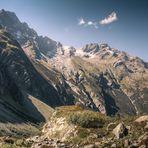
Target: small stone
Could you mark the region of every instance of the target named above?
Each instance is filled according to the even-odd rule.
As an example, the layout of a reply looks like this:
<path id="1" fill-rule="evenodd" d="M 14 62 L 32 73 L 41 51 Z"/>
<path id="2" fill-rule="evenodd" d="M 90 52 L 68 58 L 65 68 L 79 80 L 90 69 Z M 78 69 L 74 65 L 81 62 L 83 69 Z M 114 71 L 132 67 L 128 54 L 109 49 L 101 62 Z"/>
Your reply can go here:
<path id="1" fill-rule="evenodd" d="M 146 145 L 143 145 L 139 146 L 139 148 L 147 148 L 147 146 Z"/>
<path id="2" fill-rule="evenodd" d="M 45 144 L 50 144 L 50 142 L 48 141 L 46 141 Z"/>
<path id="3" fill-rule="evenodd" d="M 129 147 L 133 148 L 137 148 L 138 147 L 138 143 L 134 142 L 136 143 L 134 143 Z"/>
<path id="4" fill-rule="evenodd" d="M 50 140 L 46 137 L 45 136 L 44 141 L 48 141 Z"/>
<path id="5" fill-rule="evenodd" d="M 116 148 L 117 146 L 114 142 L 111 146 L 111 148 Z"/>
<path id="6" fill-rule="evenodd" d="M 60 147 L 64 147 L 66 145 L 64 143 L 60 143 L 59 145 Z"/>
<path id="7" fill-rule="evenodd" d="M 37 146 L 41 146 L 42 144 L 43 143 L 38 143 Z"/>
<path id="8" fill-rule="evenodd" d="M 60 143 L 60 140 L 57 140 L 56 142 L 57 144 Z"/>
<path id="9" fill-rule="evenodd" d="M 13 144 L 14 143 L 14 139 L 8 137 L 7 136 L 5 140 L 4 138 L 4 142 L 6 143 Z"/>
<path id="10" fill-rule="evenodd" d="M 144 128 L 144 129 L 148 129 L 148 122 L 147 122 Z"/>
<path id="11" fill-rule="evenodd" d="M 128 147 L 130 144 L 130 142 L 127 138 L 124 142 L 124 147 Z"/>
<path id="12" fill-rule="evenodd" d="M 100 146 L 101 142 L 95 142 L 95 146 Z"/>
<path id="13" fill-rule="evenodd" d="M 91 134 L 90 133 L 89 138 L 95 139 L 98 138 L 98 135 L 96 134 Z"/>
<path id="14" fill-rule="evenodd" d="M 131 126 L 127 126 L 125 127 L 129 130 L 131 130 Z"/>
<path id="15" fill-rule="evenodd" d="M 95 145 L 93 144 L 88 144 L 90 145 L 85 145 L 84 148 L 95 148 Z"/>

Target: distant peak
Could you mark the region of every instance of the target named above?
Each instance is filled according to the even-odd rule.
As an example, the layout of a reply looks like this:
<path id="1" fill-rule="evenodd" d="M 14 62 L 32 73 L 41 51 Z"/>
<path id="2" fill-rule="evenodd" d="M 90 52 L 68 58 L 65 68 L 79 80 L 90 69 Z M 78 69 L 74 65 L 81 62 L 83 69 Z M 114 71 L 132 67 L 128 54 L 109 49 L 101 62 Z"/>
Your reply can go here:
<path id="1" fill-rule="evenodd" d="M 103 43 L 98 46 L 101 48 L 110 48 L 110 47 L 107 43 Z"/>
<path id="2" fill-rule="evenodd" d="M 9 17 L 10 19 L 15 21 L 16 22 L 20 22 L 18 18 L 14 12 L 3 10 L 5 9 L 1 9 L 0 12 L 0 16 L 3 17 Z"/>
<path id="3" fill-rule="evenodd" d="M 6 12 L 3 8 L 2 10 L 1 8 L 0 13 L 5 13 Z"/>
<path id="4" fill-rule="evenodd" d="M 16 14 L 13 12 L 11 12 L 4 9 L 1 9 L 0 12 L 0 14 L 7 14 L 11 13 Z"/>

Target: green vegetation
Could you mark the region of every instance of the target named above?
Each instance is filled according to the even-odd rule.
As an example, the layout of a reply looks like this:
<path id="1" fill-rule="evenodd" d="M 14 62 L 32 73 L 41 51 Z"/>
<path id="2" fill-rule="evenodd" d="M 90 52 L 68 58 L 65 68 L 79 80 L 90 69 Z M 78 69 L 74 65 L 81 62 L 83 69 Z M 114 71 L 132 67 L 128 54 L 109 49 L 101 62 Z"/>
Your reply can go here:
<path id="1" fill-rule="evenodd" d="M 54 117 L 58 118 L 61 117 L 66 117 L 68 123 L 72 124 L 85 128 L 101 128 L 105 125 L 108 124 L 111 119 L 111 118 L 102 114 L 98 112 L 95 112 L 87 108 L 82 105 L 77 105 L 75 106 L 64 106 L 57 108 L 56 107 L 56 112 L 54 113 Z"/>
<path id="2" fill-rule="evenodd" d="M 64 117 L 68 118 L 71 113 L 75 112 L 79 112 L 84 110 L 86 109 L 82 107 L 84 106 L 63 106 L 61 107 L 57 107 L 56 109 L 56 113 L 55 111 L 54 116 L 58 118 L 59 117 Z"/>
<path id="3" fill-rule="evenodd" d="M 69 126 L 74 125 L 74 130 L 67 139 L 67 143 L 71 144 L 78 145 L 81 147 L 88 144 L 93 144 L 98 142 L 99 143 L 100 141 L 102 147 L 111 147 L 112 144 L 116 144 L 118 148 L 119 147 L 124 147 L 124 144 L 125 140 L 136 141 L 140 136 L 145 134 L 146 133 L 146 129 L 144 128 L 146 124 L 146 123 L 137 124 L 133 121 L 139 117 L 137 116 L 120 116 L 118 113 L 117 115 L 113 117 L 109 117 L 105 115 L 100 114 L 102 113 L 92 111 L 86 108 L 82 105 L 79 104 L 75 106 L 68 106 L 58 107 L 53 115 L 52 121 L 53 120 L 55 120 L 54 124 L 58 124 L 56 122 L 58 118 L 64 117 L 69 125 Z M 124 123 L 125 126 L 129 129 L 128 134 L 128 135 L 120 139 L 118 139 L 114 138 L 114 134 L 112 133 L 113 129 L 120 123 Z M 64 137 L 60 136 L 59 130 L 55 129 L 53 138 L 51 135 L 51 138 L 59 139 Z M 65 123 L 62 128 L 65 124 L 67 128 L 67 132 L 69 130 L 66 124 Z"/>
<path id="4" fill-rule="evenodd" d="M 15 51 L 15 50 L 19 50 L 19 45 L 16 40 L 15 40 L 13 36 L 12 36 L 8 33 L 4 31 L 0 31 L 0 33 L 2 33 L 1 39 L 0 42 L 0 48 L 2 48 L 2 53 L 4 53 L 8 55 Z"/>
<path id="5" fill-rule="evenodd" d="M 40 135 L 41 133 L 41 127 L 36 125 L 27 124 L 23 123 L 25 124 L 20 124 L 4 123 L 0 123 L 0 143 L 4 143 L 1 145 L 0 146 L 2 148 L 19 148 L 23 147 L 26 148 L 31 147 L 29 143 L 26 142 L 26 138 L 28 138 L 36 135 Z"/>
<path id="6" fill-rule="evenodd" d="M 87 111 L 78 112 L 74 112 L 69 115 L 68 121 L 73 124 L 76 125 L 80 126 L 84 128 L 102 128 L 106 121 L 106 119 L 101 115 L 97 112 L 92 112 L 94 111 L 85 110 Z"/>
<path id="7" fill-rule="evenodd" d="M 55 120 L 55 122 L 57 118 L 65 117 L 69 126 L 74 125 L 76 134 L 77 135 L 73 134 L 72 133 L 67 142 L 69 143 L 76 144 L 80 144 L 82 145 L 91 143 L 93 139 L 93 142 L 98 140 L 104 136 L 105 136 L 108 134 L 106 130 L 106 127 L 108 124 L 112 119 L 112 118 L 101 114 L 101 113 L 90 110 L 82 105 L 79 104 L 75 106 L 64 106 L 56 108 L 56 110 L 54 114 L 53 113 L 52 121 Z M 54 136 L 50 137 L 53 138 L 58 139 L 59 137 L 59 132 L 58 130 L 53 133 L 55 133 Z M 56 125 L 56 122 L 55 123 Z"/>
<path id="8" fill-rule="evenodd" d="M 135 116 L 128 116 L 122 117 L 117 114 L 117 115 L 113 117 L 109 117 L 98 112 L 95 112 L 86 108 L 82 104 L 78 104 L 75 106 L 64 106 L 56 108 L 55 111 L 50 119 L 51 121 L 49 122 L 51 126 L 44 128 L 48 131 L 49 129 L 48 137 L 55 140 L 64 138 L 65 143 L 70 144 L 77 145 L 82 148 L 84 145 L 97 143 L 101 143 L 100 147 L 111 147 L 112 144 L 116 144 L 117 147 L 125 147 L 124 142 L 129 139 L 131 143 L 136 141 L 147 132 L 146 126 L 146 122 L 136 123 L 135 120 L 139 117 Z M 0 147 L 5 148 L 19 148 L 23 147 L 26 148 L 31 147 L 32 143 L 28 143 L 26 140 L 27 138 L 39 135 L 40 136 L 45 136 L 41 134 L 40 126 L 33 125 L 29 124 L 12 124 L 8 123 L 6 124 L 0 123 L 0 141 L 4 143 Z M 128 129 L 128 135 L 120 139 L 116 139 L 112 131 L 119 123 L 123 123 Z M 147 145 L 147 137 L 142 139 L 139 145 L 143 145 L 143 144 Z M 52 126 L 52 130 L 50 129 Z"/>
<path id="9" fill-rule="evenodd" d="M 29 124 L 19 124 L 5 123 L 7 124 L 3 123 L 0 123 L 0 136 L 9 136 L 15 138 L 26 138 L 32 136 L 34 136 L 40 134 L 41 130 L 40 132 L 40 127 L 38 126 L 33 125 Z"/>

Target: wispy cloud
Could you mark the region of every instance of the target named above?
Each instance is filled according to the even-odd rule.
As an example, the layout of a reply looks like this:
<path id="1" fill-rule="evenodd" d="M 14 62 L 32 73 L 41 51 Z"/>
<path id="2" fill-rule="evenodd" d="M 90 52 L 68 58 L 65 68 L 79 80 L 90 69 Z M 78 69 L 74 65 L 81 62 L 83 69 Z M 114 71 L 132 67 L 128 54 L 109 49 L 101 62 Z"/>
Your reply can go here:
<path id="1" fill-rule="evenodd" d="M 98 27 L 97 22 L 93 21 L 86 21 L 82 18 L 80 19 L 79 20 L 78 25 L 83 26 L 87 27 L 85 26 L 91 26 L 97 29 Z"/>
<path id="2" fill-rule="evenodd" d="M 111 24 L 113 22 L 117 21 L 118 19 L 116 12 L 113 12 L 110 14 L 102 20 L 101 21 L 97 21 L 87 20 L 87 21 L 83 18 L 79 19 L 78 25 L 86 27 L 88 26 L 98 29 L 99 25 L 104 25 Z"/>
<path id="3" fill-rule="evenodd" d="M 88 21 L 87 24 L 89 26 L 91 26 L 97 29 L 98 27 L 97 22 L 93 21 Z"/>
<path id="4" fill-rule="evenodd" d="M 92 21 L 88 21 L 87 24 L 87 25 L 92 26 L 98 25 L 97 24 L 97 23 Z"/>
<path id="5" fill-rule="evenodd" d="M 102 20 L 100 22 L 101 25 L 105 25 L 109 24 L 118 20 L 118 18 L 116 12 L 112 12 L 111 14 Z"/>
<path id="6" fill-rule="evenodd" d="M 85 25 L 86 23 L 84 19 L 82 18 L 80 19 L 79 20 L 78 25 Z"/>

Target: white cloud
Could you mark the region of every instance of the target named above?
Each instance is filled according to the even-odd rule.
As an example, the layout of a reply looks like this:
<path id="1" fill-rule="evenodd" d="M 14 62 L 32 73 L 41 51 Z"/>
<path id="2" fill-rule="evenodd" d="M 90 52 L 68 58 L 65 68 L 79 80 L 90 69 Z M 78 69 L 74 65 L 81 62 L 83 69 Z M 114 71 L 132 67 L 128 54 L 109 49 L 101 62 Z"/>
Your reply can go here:
<path id="1" fill-rule="evenodd" d="M 90 20 L 87 24 L 91 26 L 91 25 L 95 24 L 91 21 Z"/>
<path id="2" fill-rule="evenodd" d="M 82 17 L 79 21 L 78 25 L 85 25 L 86 23 L 84 19 Z"/>
<path id="3" fill-rule="evenodd" d="M 86 22 L 83 18 L 79 19 L 78 25 L 87 27 L 88 26 L 93 27 L 97 29 L 98 29 L 99 24 L 104 25 L 106 25 L 118 20 L 118 18 L 116 12 L 112 12 L 112 13 L 99 22 L 95 21 L 90 21 L 92 20 L 87 21 Z"/>
<path id="4" fill-rule="evenodd" d="M 101 25 L 106 25 L 118 20 L 117 14 L 114 12 L 111 13 L 111 14 L 102 20 L 100 22 Z"/>
<path id="5" fill-rule="evenodd" d="M 85 26 L 91 26 L 97 29 L 98 27 L 97 22 L 93 21 L 86 21 L 82 18 L 81 18 L 78 23 L 78 25 L 83 26 L 87 27 Z"/>
<path id="6" fill-rule="evenodd" d="M 97 29 L 98 27 L 97 22 L 89 21 L 87 23 L 88 26 L 91 26 Z"/>

